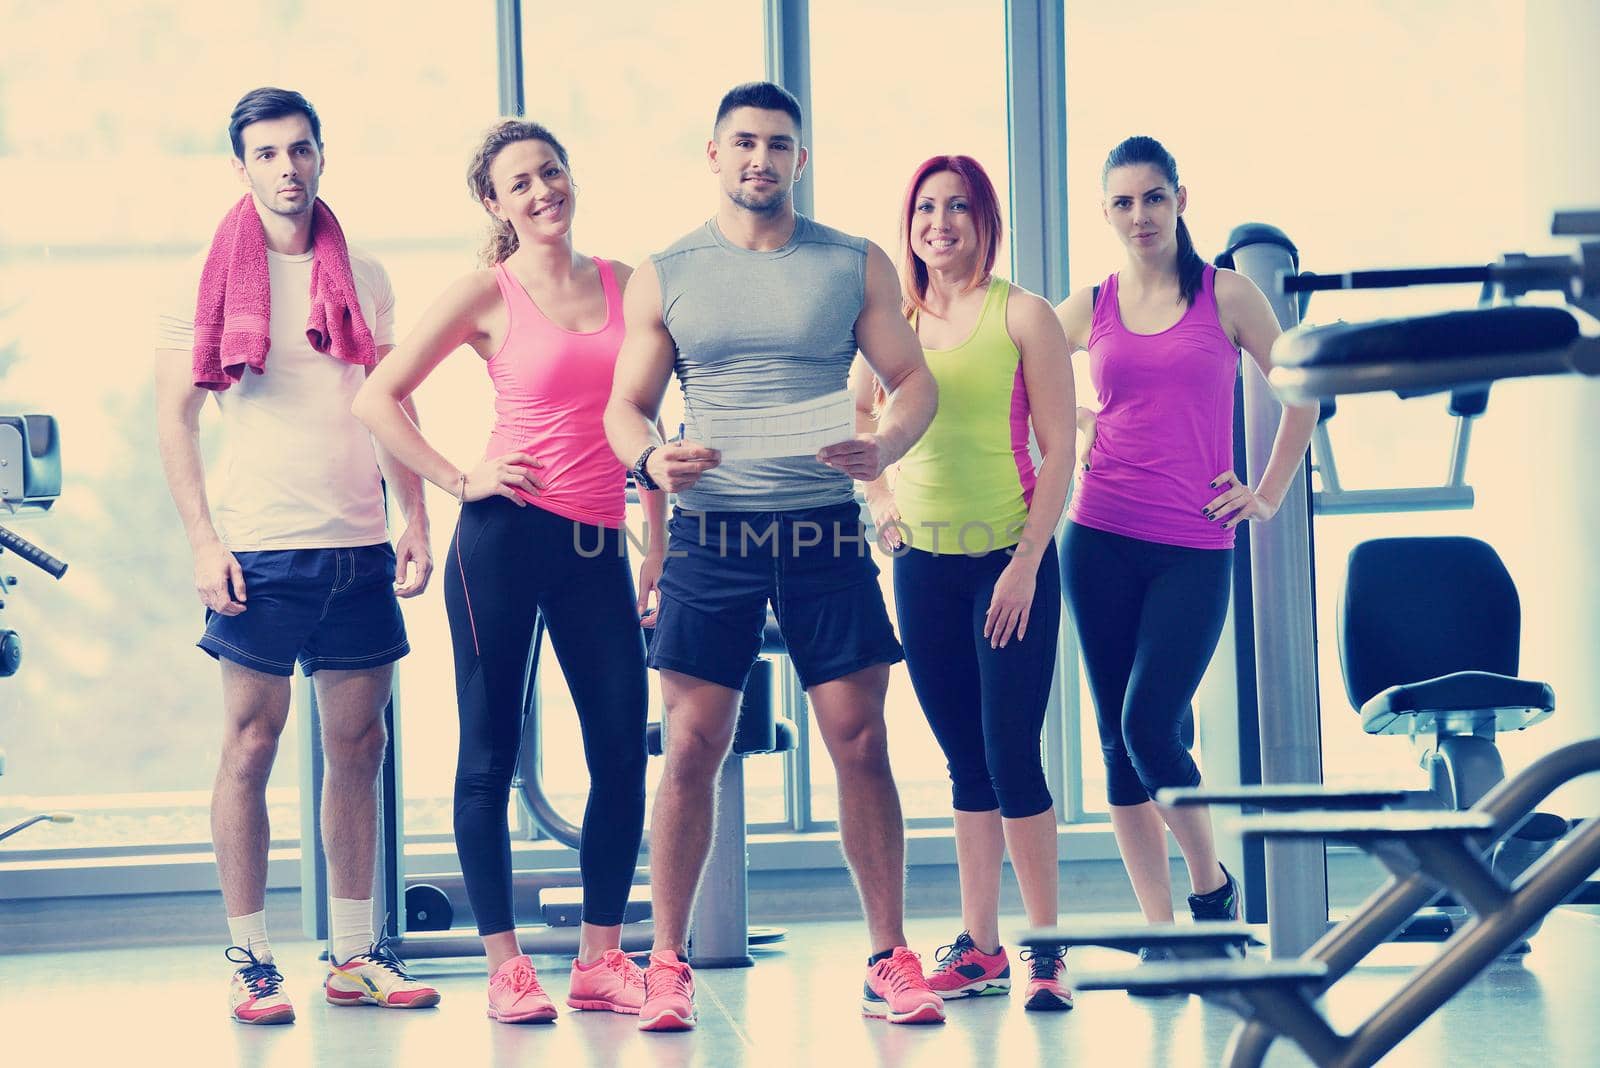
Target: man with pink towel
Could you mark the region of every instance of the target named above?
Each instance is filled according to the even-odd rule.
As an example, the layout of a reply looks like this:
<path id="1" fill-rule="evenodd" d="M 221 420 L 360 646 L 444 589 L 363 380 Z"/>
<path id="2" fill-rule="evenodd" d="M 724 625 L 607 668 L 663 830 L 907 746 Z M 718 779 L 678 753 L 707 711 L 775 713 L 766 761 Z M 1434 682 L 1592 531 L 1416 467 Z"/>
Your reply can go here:
<path id="1" fill-rule="evenodd" d="M 248 192 L 224 217 L 206 254 L 192 261 L 157 322 L 156 373 L 159 441 L 166 477 L 193 551 L 196 590 L 206 609 L 206 631 L 197 644 L 222 666 L 223 742 L 211 809 L 213 839 L 232 943 L 231 1013 L 241 1024 L 288 1023 L 295 1017 L 266 935 L 264 905 L 269 836 L 265 790 L 290 703 L 290 680 L 296 660 L 316 687 L 325 764 L 322 823 L 332 893 L 330 965 L 323 989 L 330 1004 L 417 1008 L 438 1004 L 438 991 L 412 978 L 382 937 L 374 937 L 372 893 L 376 835 L 376 781 L 387 742 L 382 714 L 390 698 L 395 662 L 409 651 L 397 598 L 422 593 L 433 568 L 420 479 L 376 448 L 350 406 L 368 371 L 394 346 L 393 291 L 380 263 L 346 244 L 342 229 L 317 192 L 324 163 L 319 116 L 301 94 L 263 87 L 241 97 L 229 121 L 234 170 Z M 198 443 L 198 417 L 208 397 L 216 397 L 222 428 L 222 455 L 208 491 Z M 386 479 L 406 528 L 391 549 L 382 490 Z"/>

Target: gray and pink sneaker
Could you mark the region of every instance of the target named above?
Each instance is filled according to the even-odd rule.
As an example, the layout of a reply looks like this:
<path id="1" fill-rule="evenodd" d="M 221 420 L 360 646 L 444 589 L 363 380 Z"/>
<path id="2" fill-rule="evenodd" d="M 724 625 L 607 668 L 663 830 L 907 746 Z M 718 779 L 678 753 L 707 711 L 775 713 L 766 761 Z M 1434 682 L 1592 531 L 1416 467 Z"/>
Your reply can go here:
<path id="1" fill-rule="evenodd" d="M 932 989 L 923 974 L 919 955 L 901 945 L 894 948 L 890 956 L 869 966 L 863 988 L 862 1011 L 864 1016 L 900 1024 L 923 1023 L 943 1023 L 945 1019 L 943 1002 L 939 993 Z"/>
<path id="2" fill-rule="evenodd" d="M 928 985 L 945 1000 L 966 997 L 1008 994 L 1011 986 L 1009 961 L 1003 945 L 992 954 L 981 951 L 967 932 L 963 930 L 953 944 L 939 948 L 935 958 L 940 964 L 928 978 Z"/>

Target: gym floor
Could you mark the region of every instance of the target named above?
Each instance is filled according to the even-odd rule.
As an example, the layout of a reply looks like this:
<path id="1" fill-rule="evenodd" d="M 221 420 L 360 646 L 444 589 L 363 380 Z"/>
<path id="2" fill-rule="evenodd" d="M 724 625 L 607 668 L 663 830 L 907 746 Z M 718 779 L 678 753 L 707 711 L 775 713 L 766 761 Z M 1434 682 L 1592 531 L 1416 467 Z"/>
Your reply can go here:
<path id="1" fill-rule="evenodd" d="M 1081 992 L 1076 1010 L 1062 1014 L 1025 1014 L 1019 998 L 985 998 L 953 1003 L 945 1026 L 895 1026 L 859 1017 L 858 1000 L 864 966 L 863 929 L 855 922 L 796 923 L 778 949 L 760 951 L 756 968 L 698 973 L 699 1029 L 684 1035 L 641 1035 L 630 1017 L 565 1011 L 554 1025 L 514 1027 L 492 1023 L 483 1016 L 484 976 L 478 960 L 418 961 L 415 970 L 444 991 L 439 1008 L 414 1012 L 335 1008 L 321 1000 L 319 946 L 306 941 L 280 943 L 276 950 L 300 1019 L 291 1026 L 251 1028 L 232 1023 L 226 1012 L 227 965 L 219 949 L 194 946 L 12 955 L 0 958 L 0 1048 L 6 1065 L 81 1064 L 424 1066 L 435 1068 L 526 1065 L 709 1066 L 850 1065 L 1113 1065 L 1120 1068 L 1217 1065 L 1236 1020 L 1232 1013 L 1192 997 L 1136 1001 L 1119 992 Z M 1383 1061 L 1395 1065 L 1600 1065 L 1600 1025 L 1594 992 L 1600 988 L 1600 912 L 1565 907 L 1550 918 L 1525 959 L 1498 962 Z M 1327 1001 L 1337 1029 L 1348 1029 L 1399 985 L 1437 947 L 1393 944 L 1382 947 L 1332 991 Z M 933 949 L 954 934 L 948 921 L 912 919 L 909 934 L 930 967 Z M 534 958 L 547 987 L 560 1005 L 567 985 L 567 960 Z M 1115 967 L 1131 958 L 1110 950 L 1073 950 L 1071 968 Z M 1307 1063 L 1281 1042 L 1267 1063 L 1276 1067 Z M 1013 932 L 1022 922 L 1014 916 L 1001 929 Z"/>

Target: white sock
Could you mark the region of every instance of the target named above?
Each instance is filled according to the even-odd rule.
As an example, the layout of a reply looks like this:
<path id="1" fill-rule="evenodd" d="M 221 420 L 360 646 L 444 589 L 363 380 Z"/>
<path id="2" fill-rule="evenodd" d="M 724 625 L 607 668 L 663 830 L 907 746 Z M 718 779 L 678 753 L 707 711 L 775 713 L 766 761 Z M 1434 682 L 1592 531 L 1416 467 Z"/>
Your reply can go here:
<path id="1" fill-rule="evenodd" d="M 263 909 L 250 915 L 226 918 L 233 944 L 249 951 L 262 963 L 273 961 L 273 956 L 267 939 L 265 913 Z"/>
<path id="2" fill-rule="evenodd" d="M 347 962 L 352 956 L 368 951 L 375 940 L 373 925 L 373 902 L 371 898 L 357 900 L 332 897 L 331 901 L 330 918 L 331 953 L 336 963 Z"/>

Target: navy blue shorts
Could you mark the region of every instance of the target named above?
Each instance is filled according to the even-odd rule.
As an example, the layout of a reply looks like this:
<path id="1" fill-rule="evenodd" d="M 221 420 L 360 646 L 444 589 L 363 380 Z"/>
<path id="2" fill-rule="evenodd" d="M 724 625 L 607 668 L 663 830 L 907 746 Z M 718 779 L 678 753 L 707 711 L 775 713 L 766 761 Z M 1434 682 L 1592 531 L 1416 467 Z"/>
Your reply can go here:
<path id="1" fill-rule="evenodd" d="M 898 663 L 904 656 L 888 617 L 859 508 L 854 501 L 819 508 L 776 512 L 688 512 L 676 508 L 668 527 L 667 557 L 659 586 L 660 614 L 650 642 L 649 667 L 679 672 L 733 689 L 741 689 L 759 654 L 769 601 L 802 686 L 809 687 L 848 675 L 872 665 Z"/>
<path id="2" fill-rule="evenodd" d="M 297 659 L 307 676 L 319 670 L 364 670 L 395 662 L 409 652 L 402 616 L 394 590 L 396 558 L 392 547 L 386 543 L 362 547 L 235 552 L 245 578 L 246 610 L 233 617 L 206 610 L 206 629 L 197 646 L 212 655 L 270 675 L 290 677 Z"/>

